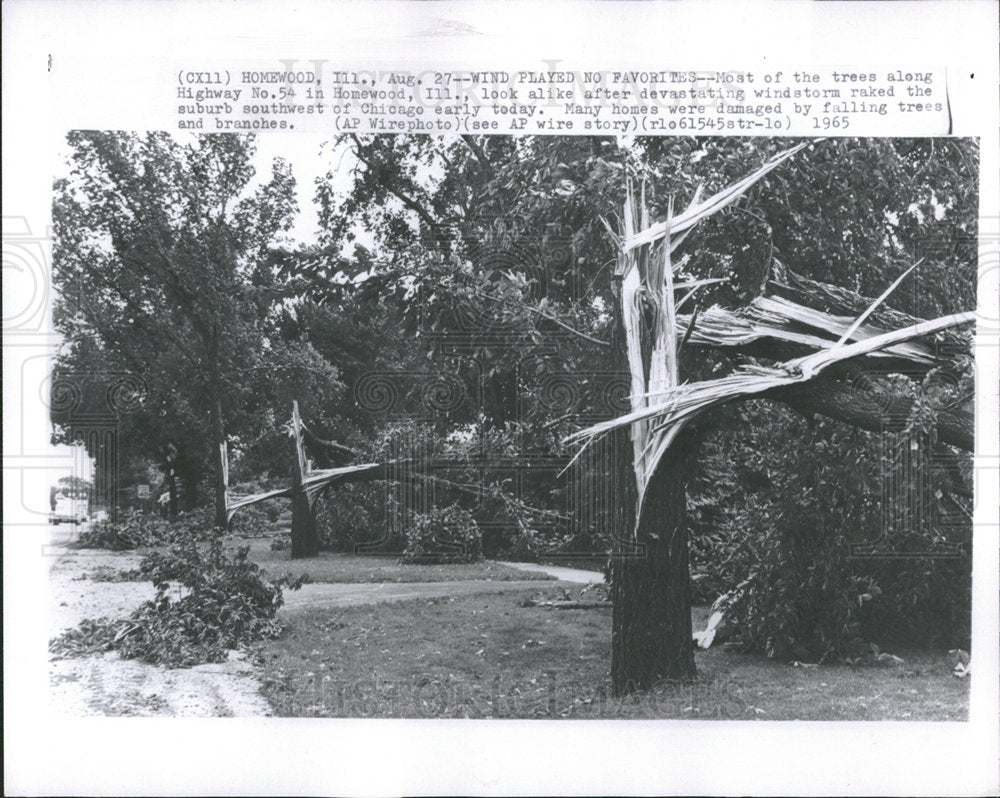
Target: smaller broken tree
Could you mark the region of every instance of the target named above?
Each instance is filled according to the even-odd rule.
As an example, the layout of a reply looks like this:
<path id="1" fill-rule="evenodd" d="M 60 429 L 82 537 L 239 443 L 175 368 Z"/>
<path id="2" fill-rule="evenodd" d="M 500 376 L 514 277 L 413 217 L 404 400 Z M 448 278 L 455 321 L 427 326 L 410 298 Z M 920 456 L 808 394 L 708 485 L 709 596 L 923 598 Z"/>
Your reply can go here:
<path id="1" fill-rule="evenodd" d="M 566 441 L 586 444 L 617 430 L 630 430 L 637 495 L 632 536 L 618 542 L 612 560 L 613 631 L 612 636 L 612 683 L 616 694 L 648 689 L 661 681 L 694 677 L 685 503 L 686 457 L 694 455 L 686 428 L 698 415 L 726 403 L 751 398 L 776 399 L 808 413 L 820 413 L 869 430 L 886 430 L 913 402 L 905 397 L 877 397 L 856 387 L 858 373 L 921 372 L 941 363 L 937 350 L 926 342 L 929 335 L 948 335 L 967 352 L 970 342 L 951 331 L 974 320 L 971 311 L 924 321 L 882 308 L 882 302 L 910 271 L 905 272 L 876 300 L 866 300 L 847 291 L 782 272 L 775 282 L 776 295 L 762 297 L 737 312 L 716 307 L 686 317 L 678 312 L 707 281 L 685 276 L 671 257 L 696 223 L 738 200 L 749 187 L 812 142 L 783 151 L 744 179 L 701 202 L 699 189 L 686 212 L 651 225 L 643 191 L 638 201 L 629 186 L 620 234 L 608 227 L 619 251 L 616 276 L 620 281 L 620 311 L 631 383 L 631 413 L 574 433 Z M 765 354 L 775 365 L 748 362 L 722 378 L 687 384 L 679 372 L 678 349 L 688 342 L 715 347 L 739 347 Z M 938 418 L 938 441 L 968 450 L 972 448 L 972 415 L 952 409 Z M 842 316 L 816 309 L 823 300 L 855 315 Z M 807 305 L 787 298 L 796 293 L 806 295 Z"/>
<path id="2" fill-rule="evenodd" d="M 303 432 L 307 429 L 302 422 L 297 401 L 293 401 L 292 415 L 289 430 L 295 446 L 295 456 L 291 486 L 249 495 L 239 495 L 232 492 L 229 486 L 229 470 L 227 444 L 223 442 L 220 447 L 227 524 L 239 509 L 274 498 L 292 498 L 291 554 L 293 558 L 317 557 L 319 550 L 319 538 L 317 532 L 315 515 L 317 501 L 326 490 L 338 483 L 366 481 L 385 478 L 387 468 L 385 464 L 366 463 L 327 469 L 314 469 L 305 451 Z M 338 445 L 331 442 L 322 442 L 332 446 Z"/>

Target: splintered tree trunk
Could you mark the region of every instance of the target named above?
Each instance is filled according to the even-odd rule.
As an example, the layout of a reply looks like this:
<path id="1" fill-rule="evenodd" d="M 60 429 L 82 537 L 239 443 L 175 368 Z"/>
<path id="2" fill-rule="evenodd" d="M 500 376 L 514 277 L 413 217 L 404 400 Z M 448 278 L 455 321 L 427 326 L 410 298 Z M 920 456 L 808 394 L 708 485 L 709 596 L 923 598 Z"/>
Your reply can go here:
<path id="1" fill-rule="evenodd" d="M 612 681 L 615 694 L 622 695 L 639 690 L 648 690 L 662 680 L 687 680 L 696 676 L 692 645 L 683 457 L 676 442 L 660 456 L 661 445 L 668 439 L 649 422 L 637 422 L 631 428 L 637 490 L 644 495 L 631 541 L 633 552 L 624 547 L 612 566 L 613 625 Z M 631 400 L 633 411 L 647 408 L 651 396 L 680 384 L 670 231 L 673 211 L 670 203 L 662 247 L 624 248 L 619 257 L 617 272 L 622 275 L 620 317 L 631 378 Z M 636 208 L 630 191 L 625 205 L 626 241 L 634 231 L 651 228 L 646 207 Z"/>
<path id="2" fill-rule="evenodd" d="M 176 467 L 172 464 L 167 466 L 168 481 L 167 488 L 169 496 L 168 509 L 168 514 L 170 519 L 176 518 L 178 511 L 178 488 L 176 474 Z"/>
<path id="3" fill-rule="evenodd" d="M 225 441 L 224 424 L 220 397 L 217 393 L 213 402 L 212 420 L 212 434 L 214 457 L 215 526 L 224 529 L 228 529 L 228 516 L 226 506 L 226 493 L 221 450 L 221 445 Z"/>
<path id="4" fill-rule="evenodd" d="M 295 459 L 293 466 L 292 487 L 293 487 L 292 502 L 291 557 L 296 558 L 318 557 L 319 543 L 316 525 L 315 509 L 303 487 L 308 465 L 301 433 L 301 423 L 297 401 L 293 401 L 293 415 L 292 422 L 294 431 Z"/>
<path id="5" fill-rule="evenodd" d="M 661 680 L 689 679 L 695 676 L 692 636 L 685 500 L 686 456 L 677 441 L 685 435 L 676 424 L 671 429 L 651 418 L 635 418 L 629 424 L 633 447 L 636 489 L 643 497 L 634 533 L 619 545 L 620 554 L 612 564 L 613 624 L 612 680 L 615 694 L 648 689 Z M 642 413 L 682 384 L 678 342 L 683 334 L 676 315 L 673 254 L 693 225 L 730 204 L 757 181 L 807 144 L 802 144 L 778 154 L 753 173 L 702 202 L 699 187 L 686 210 L 675 217 L 671 198 L 665 219 L 652 225 L 643 187 L 637 199 L 629 183 L 622 215 L 623 229 L 616 239 L 619 249 L 615 275 L 618 280 L 616 310 L 622 335 L 613 351 L 628 364 L 631 381 L 630 398 L 632 413 Z M 684 283 L 690 298 L 699 281 Z M 628 550 L 637 545 L 641 551 L 633 553 Z"/>
<path id="6" fill-rule="evenodd" d="M 664 680 L 688 680 L 696 676 L 692 640 L 691 607 L 683 466 L 673 458 L 663 462 L 647 488 L 646 507 L 638 529 L 638 542 L 646 546 L 643 555 L 621 551 L 612 563 L 613 628 L 612 633 L 612 684 L 615 695 L 623 695 L 639 690 L 647 690 Z"/>
<path id="7" fill-rule="evenodd" d="M 309 504 L 308 498 L 303 490 L 297 485 L 292 500 L 291 558 L 305 558 L 318 556 L 319 546 L 314 513 Z"/>

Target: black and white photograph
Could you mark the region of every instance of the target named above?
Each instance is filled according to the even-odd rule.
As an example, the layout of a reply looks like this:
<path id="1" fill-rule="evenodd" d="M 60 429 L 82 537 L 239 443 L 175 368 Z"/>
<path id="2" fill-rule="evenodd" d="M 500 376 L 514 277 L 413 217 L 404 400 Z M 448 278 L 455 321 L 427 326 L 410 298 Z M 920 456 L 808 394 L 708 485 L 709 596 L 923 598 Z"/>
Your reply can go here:
<path id="1" fill-rule="evenodd" d="M 958 29 L 997 15 L 972 2 L 949 18 L 942 4 L 790 4 L 787 19 L 759 16 L 722 1 L 716 23 L 685 2 L 542 4 L 359 3 L 242 6 L 160 4 L 113 11 L 17 2 L 5 21 L 5 112 L 4 233 L 5 776 L 13 794 L 474 795 L 583 794 L 990 794 L 1000 785 L 998 716 L 998 251 L 996 65 L 984 68 L 985 32 L 963 53 Z"/>
<path id="2" fill-rule="evenodd" d="M 50 406 L 58 443 L 79 446 L 89 472 L 52 486 L 52 519 L 60 552 L 52 564 L 52 698 L 60 711 L 105 715 L 275 715 L 280 717 L 865 720 L 964 720 L 968 714 L 974 378 L 971 337 L 976 284 L 977 145 L 968 139 L 770 139 L 346 136 L 319 145 L 329 170 L 303 182 L 292 159 L 264 156 L 263 136 L 74 131 L 68 136 L 65 172 L 53 187 L 55 324 L 64 341 L 52 373 Z M 295 238 L 300 203 L 314 203 L 315 237 Z"/>

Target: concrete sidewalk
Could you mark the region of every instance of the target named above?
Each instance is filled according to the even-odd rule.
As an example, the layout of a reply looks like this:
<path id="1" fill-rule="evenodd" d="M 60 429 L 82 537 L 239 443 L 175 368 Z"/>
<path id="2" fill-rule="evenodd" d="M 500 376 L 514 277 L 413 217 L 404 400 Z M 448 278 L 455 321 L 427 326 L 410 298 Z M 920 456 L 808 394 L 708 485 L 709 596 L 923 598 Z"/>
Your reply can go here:
<path id="1" fill-rule="evenodd" d="M 501 562 L 499 564 L 522 570 L 546 573 L 561 581 L 570 582 L 578 584 L 588 584 L 601 583 L 605 580 L 601 572 L 577 569 L 559 566 L 517 562 Z"/>
<path id="2" fill-rule="evenodd" d="M 557 581 L 528 580 L 524 581 L 475 580 L 463 581 L 406 583 L 311 583 L 303 585 L 298 591 L 284 591 L 284 604 L 278 614 L 292 613 L 312 608 L 327 607 L 345 607 L 414 599 L 514 592 L 534 589 L 541 590 L 560 585 Z"/>
<path id="3" fill-rule="evenodd" d="M 557 581 L 528 580 L 520 581 L 486 580 L 465 580 L 441 582 L 329 583 L 308 583 L 296 591 L 284 591 L 285 602 L 279 613 L 291 613 L 317 607 L 345 607 L 414 599 L 514 592 L 528 590 L 542 590 L 573 585 L 603 583 L 602 573 L 565 567 L 516 562 L 500 562 L 499 564 L 524 571 L 546 573 Z"/>

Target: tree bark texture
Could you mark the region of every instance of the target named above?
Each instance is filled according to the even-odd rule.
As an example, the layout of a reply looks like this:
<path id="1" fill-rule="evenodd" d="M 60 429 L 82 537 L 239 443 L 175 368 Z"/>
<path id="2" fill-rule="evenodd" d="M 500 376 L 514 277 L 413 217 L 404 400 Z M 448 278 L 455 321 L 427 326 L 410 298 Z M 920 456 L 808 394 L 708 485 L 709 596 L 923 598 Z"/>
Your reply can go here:
<path id="1" fill-rule="evenodd" d="M 292 499 L 291 558 L 308 558 L 318 556 L 319 546 L 314 509 L 311 505 L 305 492 L 301 488 L 301 480 L 297 479 Z"/>
<path id="2" fill-rule="evenodd" d="M 696 674 L 692 637 L 690 583 L 683 464 L 672 452 L 655 472 L 647 488 L 646 508 L 639 523 L 638 541 L 646 551 L 634 554 L 619 549 L 612 561 L 613 626 L 612 633 L 612 684 L 615 695 L 623 695 L 639 690 L 648 690 L 663 680 L 690 680 Z"/>
<path id="3" fill-rule="evenodd" d="M 226 492 L 223 468 L 221 446 L 225 438 L 221 399 L 217 393 L 213 398 L 212 412 L 211 416 L 214 472 L 215 497 L 215 526 L 224 529 L 228 529 L 228 516 L 226 506 Z"/>
<path id="4" fill-rule="evenodd" d="M 862 429 L 878 432 L 891 432 L 904 430 L 912 405 L 912 398 L 863 390 L 837 381 L 818 377 L 808 383 L 780 388 L 763 395 L 783 402 L 800 412 L 815 413 L 839 420 Z M 938 414 L 936 427 L 938 441 L 972 453 L 975 447 L 973 414 L 961 410 L 943 410 Z"/>

